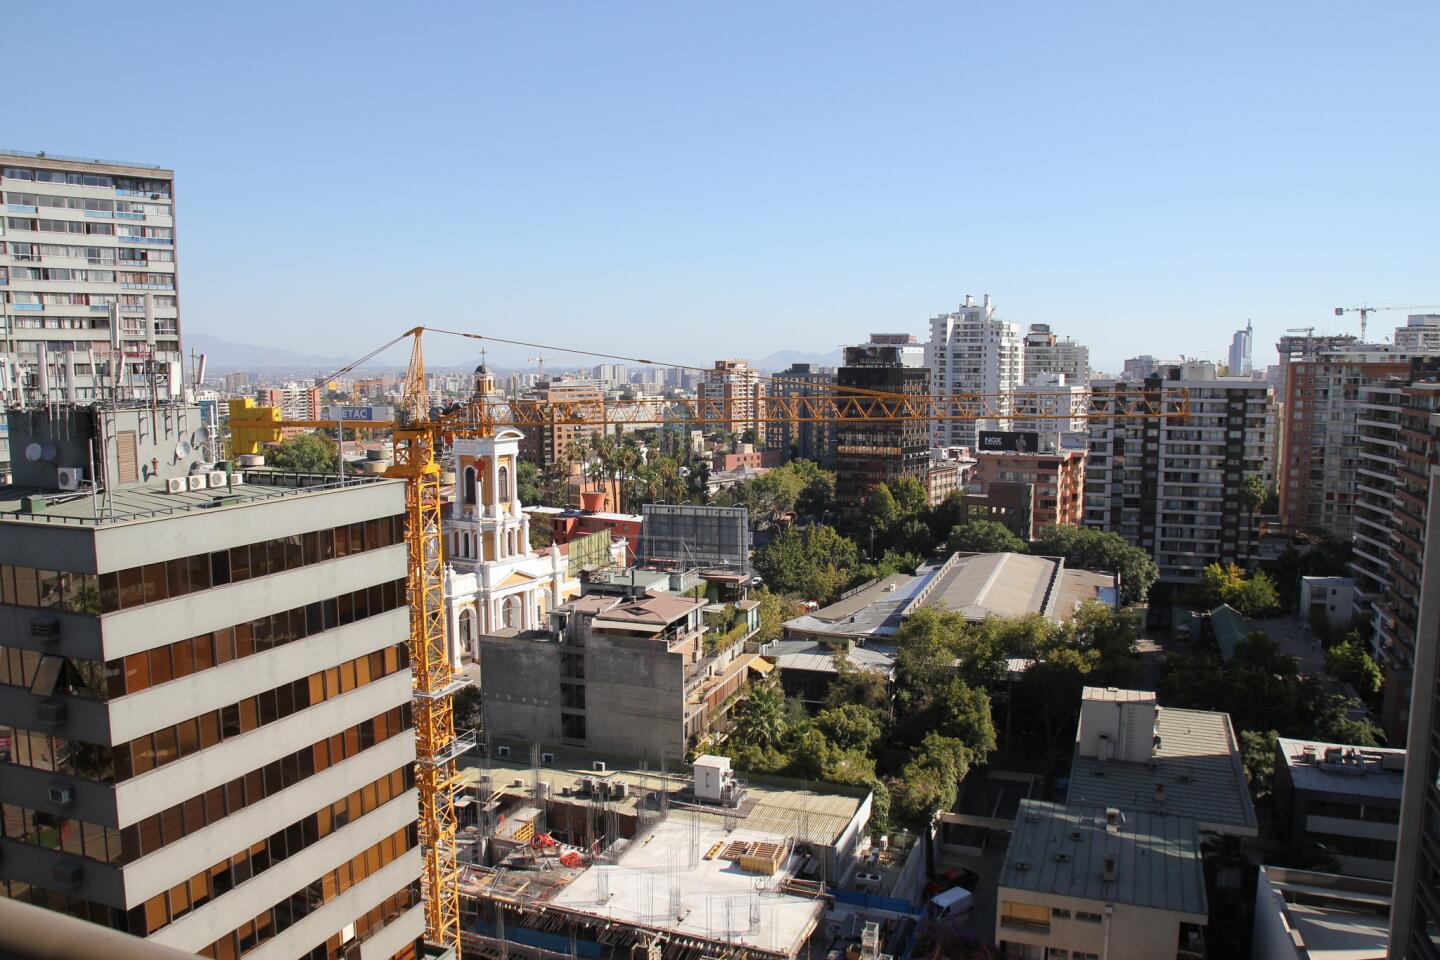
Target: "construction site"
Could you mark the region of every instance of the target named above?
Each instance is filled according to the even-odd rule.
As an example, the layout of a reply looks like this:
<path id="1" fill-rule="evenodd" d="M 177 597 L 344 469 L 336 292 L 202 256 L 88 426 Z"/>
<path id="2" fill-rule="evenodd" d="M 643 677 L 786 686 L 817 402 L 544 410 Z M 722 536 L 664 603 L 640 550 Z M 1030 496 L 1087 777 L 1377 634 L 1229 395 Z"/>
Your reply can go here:
<path id="1" fill-rule="evenodd" d="M 833 913 L 840 878 L 854 878 L 872 807 L 868 788 L 735 778 L 726 757 L 702 756 L 678 769 L 617 766 L 589 755 L 554 755 L 535 746 L 493 744 L 476 766 L 466 768 L 459 847 L 462 942 L 467 952 L 488 956 L 563 957 L 776 958 L 844 956 L 865 941 L 865 921 Z M 873 919 L 874 958 L 886 941 L 905 942 L 914 929 L 911 920 Z"/>

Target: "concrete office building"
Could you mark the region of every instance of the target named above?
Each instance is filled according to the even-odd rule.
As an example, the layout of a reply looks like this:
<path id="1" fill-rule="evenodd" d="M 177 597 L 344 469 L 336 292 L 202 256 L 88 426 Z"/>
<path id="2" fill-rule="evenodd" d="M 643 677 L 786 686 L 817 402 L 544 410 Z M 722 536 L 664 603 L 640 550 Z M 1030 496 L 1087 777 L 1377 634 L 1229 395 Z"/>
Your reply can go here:
<path id="1" fill-rule="evenodd" d="M 832 421 L 807 422 L 798 420 L 770 424 L 773 445 L 787 457 L 814 461 L 830 470 L 834 468 L 836 443 L 836 423 Z M 836 382 L 835 370 L 827 368 L 816 369 L 807 363 L 797 363 L 777 374 L 771 385 L 772 392 L 779 398 L 833 395 Z"/>
<path id="2" fill-rule="evenodd" d="M 963 393 L 999 395 L 995 401 L 1000 416 L 992 421 L 940 421 L 933 425 L 932 440 L 935 446 L 975 446 L 977 429 L 1009 429 L 1010 402 L 1007 398 L 1024 382 L 1024 351 L 1016 324 L 996 319 L 994 306 L 988 293 L 978 305 L 970 295 L 955 312 L 935 316 L 930 322 L 930 339 L 926 347 L 925 364 L 931 370 L 931 389 L 936 396 Z"/>
<path id="3" fill-rule="evenodd" d="M 1414 754 L 1407 768 L 1412 774 L 1404 781 L 1390 933 L 1390 956 L 1399 960 L 1423 960 L 1440 955 L 1432 935 L 1440 920 L 1440 826 L 1434 812 L 1440 801 L 1440 787 L 1432 774 L 1440 762 L 1440 647 L 1433 642 L 1416 644 L 1413 655 L 1413 692 L 1408 715 L 1409 724 L 1408 741 Z M 1440 469 L 1432 464 L 1427 471 L 1425 487 L 1415 493 L 1427 503 L 1417 608 L 1416 637 L 1434 638 L 1440 631 L 1440 521 Z"/>
<path id="4" fill-rule="evenodd" d="M 1393 878 L 1405 763 L 1405 750 L 1361 747 L 1279 737 L 1275 743 L 1275 771 L 1273 794 L 1284 836 L 1293 845 L 1319 844 L 1339 861 L 1341 873 L 1386 880 Z"/>
<path id="5" fill-rule="evenodd" d="M 717 419 L 721 422 L 707 424 L 708 431 L 721 431 L 741 436 L 750 431 L 756 445 L 765 445 L 767 425 L 764 421 L 766 386 L 761 380 L 760 372 L 743 359 L 716 360 L 713 368 L 705 370 L 697 388 L 698 408 L 707 420 Z"/>
<path id="6" fill-rule="evenodd" d="M 1369 351 L 1324 352 L 1314 359 L 1297 360 L 1289 364 L 1282 404 L 1285 417 L 1279 488 L 1280 514 L 1285 528 L 1323 533 L 1341 539 L 1349 539 L 1354 531 L 1360 440 L 1361 389 L 1375 383 L 1406 375 L 1411 367 L 1408 356 L 1379 348 Z"/>
<path id="7" fill-rule="evenodd" d="M 68 409 L 60 423 L 31 425 L 32 437 L 48 432 L 58 463 L 22 459 L 21 486 L 0 490 L 0 889 L 7 895 L 212 958 L 413 958 L 423 927 L 413 785 L 403 483 L 381 479 L 334 480 L 256 473 L 247 476 L 195 473 L 184 449 L 193 407 L 107 413 Z M 101 492 L 57 490 L 70 459 L 89 448 L 104 467 Z M 123 482 L 126 443 L 136 444 L 146 477 Z"/>
<path id="8" fill-rule="evenodd" d="M 928 423 L 909 419 L 886 421 L 845 420 L 836 425 L 836 504 L 842 516 L 850 520 L 858 516 L 867 495 L 877 486 L 908 475 L 924 485 L 929 464 Z M 844 365 L 837 371 L 837 393 L 844 397 L 847 389 L 922 396 L 930 391 L 930 372 L 925 366 L 925 349 L 909 334 L 872 334 L 869 343 L 844 348 Z"/>
<path id="9" fill-rule="evenodd" d="M 1205 881 L 1195 821 L 1182 817 L 1162 817 L 1098 806 L 1056 804 L 1022 799 L 997 885 L 996 940 L 1009 956 L 1031 960 L 1131 957 L 1205 960 L 1204 928 L 1209 920 Z"/>
<path id="10" fill-rule="evenodd" d="M 1052 332 L 1049 324 L 1031 324 L 1022 342 L 1023 353 L 1022 382 L 1028 384 L 1044 378 L 1058 375 L 1075 384 L 1083 384 L 1090 378 L 1089 348 L 1069 337 L 1059 338 Z"/>
<path id="11" fill-rule="evenodd" d="M 1258 524 L 1241 497 L 1244 480 L 1257 476 L 1268 483 L 1273 476 L 1275 416 L 1274 389 L 1262 381 L 1216 376 L 1213 364 L 1198 363 L 1166 368 L 1163 375 L 1140 381 L 1094 381 L 1094 389 L 1145 398 L 1170 407 L 1183 401 L 1189 406 L 1189 417 L 1128 419 L 1091 417 L 1085 495 L 1085 525 L 1118 533 L 1153 554 L 1164 581 L 1193 582 L 1210 562 L 1249 564 L 1258 556 Z"/>

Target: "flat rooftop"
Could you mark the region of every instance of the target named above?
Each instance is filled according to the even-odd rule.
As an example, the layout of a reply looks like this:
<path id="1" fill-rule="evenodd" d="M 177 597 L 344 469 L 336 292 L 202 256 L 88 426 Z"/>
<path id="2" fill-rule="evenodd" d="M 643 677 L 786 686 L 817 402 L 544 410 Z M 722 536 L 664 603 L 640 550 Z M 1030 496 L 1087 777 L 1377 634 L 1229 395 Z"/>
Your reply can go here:
<path id="1" fill-rule="evenodd" d="M 837 673 L 836 652 L 813 639 L 797 638 L 788 638 L 775 641 L 764 648 L 764 657 L 774 657 L 777 666 L 784 669 L 826 673 Z M 897 650 L 892 646 L 882 646 L 872 644 L 865 646 L 854 646 L 843 653 L 844 658 L 855 667 L 888 674 L 893 671 Z"/>
<path id="2" fill-rule="evenodd" d="M 1291 781 L 1296 789 L 1345 795 L 1360 798 L 1401 801 L 1406 750 L 1345 745 L 1280 737 L 1277 741 L 1277 753 L 1287 766 Z"/>
<path id="3" fill-rule="evenodd" d="M 916 594 L 940 569 L 937 564 L 920 567 L 915 576 L 898 573 L 872 582 L 848 593 L 836 602 L 786 622 L 784 626 L 788 634 L 824 635 L 860 639 L 893 637 L 899 630 L 905 610 Z"/>
<path id="4" fill-rule="evenodd" d="M 1390 911 L 1392 900 L 1390 883 L 1265 865 L 1260 867 L 1260 885 L 1257 891 L 1257 911 L 1267 909 L 1262 896 L 1267 882 L 1275 899 L 1272 905 L 1279 912 L 1296 948 L 1296 956 L 1310 960 L 1373 960 L 1387 956 Z"/>
<path id="5" fill-rule="evenodd" d="M 1056 590 L 1063 568 L 1061 561 L 1050 558 L 1009 553 L 960 554 L 953 557 L 921 602 L 925 605 L 961 613 L 969 620 L 982 620 L 988 617 L 1015 617 L 1033 613 L 1051 615 L 1058 602 Z"/>
<path id="6" fill-rule="evenodd" d="M 1155 713 L 1156 735 L 1160 738 L 1149 763 L 1100 759 L 1076 753 L 1072 762 L 1068 799 L 1072 803 L 1119 808 L 1128 812 L 1194 819 L 1202 830 L 1237 836 L 1258 836 L 1258 823 L 1244 775 L 1237 741 L 1227 713 L 1161 707 Z M 1156 799 L 1156 786 L 1164 785 L 1163 799 Z M 1104 688 L 1086 688 L 1086 696 Z M 1133 693 L 1110 690 L 1107 695 Z"/>
<path id="7" fill-rule="evenodd" d="M 97 527 L 107 525 L 151 520 L 193 512 L 234 508 L 282 497 L 309 496 L 340 489 L 380 483 L 401 484 L 403 480 L 380 477 L 346 477 L 343 482 L 332 476 L 295 474 L 251 470 L 236 472 L 244 475 L 243 483 L 178 493 L 168 493 L 164 480 L 113 487 L 101 493 L 60 491 L 50 488 L 0 486 L 0 522 L 47 523 Z M 37 497 L 45 502 L 27 510 L 27 499 Z"/>
<path id="8" fill-rule="evenodd" d="M 868 788 L 825 784 L 823 790 L 785 779 L 739 777 L 746 789 L 746 801 L 738 811 L 737 824 L 747 829 L 795 837 L 822 844 L 833 845 L 852 822 L 869 795 Z M 628 788 L 627 798 L 609 801 L 609 808 L 630 817 L 639 814 L 641 797 L 657 791 L 668 793 L 670 817 L 724 827 L 728 812 L 720 807 L 688 803 L 681 797 L 692 788 L 691 765 L 678 764 L 668 770 L 648 769 L 606 758 L 606 771 L 595 771 L 591 765 L 600 758 L 594 755 L 557 752 L 555 762 L 539 767 L 539 779 L 548 782 L 550 802 L 588 804 L 590 799 L 579 791 L 582 779 L 595 777 L 611 784 L 624 781 Z M 511 759 L 491 758 L 486 767 L 466 767 L 461 770 L 462 779 L 472 785 L 489 772 L 492 790 L 498 794 L 524 798 L 530 797 L 532 774 L 529 745 L 515 745 Z M 568 786 L 571 798 L 562 794 Z"/>
<path id="9" fill-rule="evenodd" d="M 582 872 L 549 901 L 555 907 L 624 923 L 663 929 L 685 937 L 748 947 L 785 956 L 796 956 L 824 913 L 824 900 L 782 892 L 782 883 L 798 867 L 798 858 L 791 850 L 779 872 L 768 876 L 742 869 L 740 865 L 711 852 L 737 842 L 762 842 L 789 848 L 786 836 L 743 828 L 727 831 L 724 827 L 689 823 L 671 817 L 625 848 L 614 865 L 595 865 Z"/>
<path id="10" fill-rule="evenodd" d="M 1021 802 L 999 880 L 1000 887 L 1103 902 L 1116 902 L 1185 914 L 1189 922 L 1204 923 L 1208 919 L 1205 886 L 1196 822 L 1182 817 L 1156 817 L 1141 813 L 1125 812 L 1113 829 L 1107 823 L 1106 807 L 1077 804 L 1062 805 L 1026 799 Z M 1106 880 L 1106 860 L 1115 861 L 1114 879 Z"/>

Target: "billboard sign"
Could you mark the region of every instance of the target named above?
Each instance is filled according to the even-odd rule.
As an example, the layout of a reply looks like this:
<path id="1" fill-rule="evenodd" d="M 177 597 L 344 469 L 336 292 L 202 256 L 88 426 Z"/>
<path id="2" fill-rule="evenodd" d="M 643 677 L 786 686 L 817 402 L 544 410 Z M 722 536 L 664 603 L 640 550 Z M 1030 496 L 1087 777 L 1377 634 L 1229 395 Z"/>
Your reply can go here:
<path id="1" fill-rule="evenodd" d="M 393 420 L 393 409 L 387 405 L 330 405 L 325 408 L 325 418 L 340 421 L 384 421 Z"/>
<path id="2" fill-rule="evenodd" d="M 1028 453 L 1039 452 L 1039 433 L 1027 431 L 978 431 L 978 449 L 983 452 L 1005 452 Z"/>
<path id="3" fill-rule="evenodd" d="M 686 569 L 720 568 L 748 576 L 751 543 L 747 508 L 652 503 L 642 505 L 643 523 L 640 536 L 640 561 L 642 566 L 653 565 Z"/>

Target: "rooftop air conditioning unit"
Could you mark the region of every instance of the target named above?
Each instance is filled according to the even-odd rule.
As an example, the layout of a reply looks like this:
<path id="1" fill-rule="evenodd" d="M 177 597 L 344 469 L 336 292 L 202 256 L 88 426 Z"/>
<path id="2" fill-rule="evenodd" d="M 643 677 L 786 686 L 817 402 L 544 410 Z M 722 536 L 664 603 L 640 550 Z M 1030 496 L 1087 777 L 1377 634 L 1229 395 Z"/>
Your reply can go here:
<path id="1" fill-rule="evenodd" d="M 606 771 L 606 763 L 603 761 L 592 761 L 592 770 L 598 772 L 602 772 Z"/>
<path id="2" fill-rule="evenodd" d="M 555 754 L 548 752 L 542 752 L 540 756 L 540 760 L 543 765 L 553 765 L 555 761 Z"/>
<path id="3" fill-rule="evenodd" d="M 496 746 L 496 755 L 500 758 L 507 758 L 511 756 L 511 747 L 504 745 Z"/>
<path id="4" fill-rule="evenodd" d="M 226 486 L 227 482 L 227 474 L 223 471 L 211 471 L 206 474 L 209 488 L 217 488 Z"/>
<path id="5" fill-rule="evenodd" d="M 237 470 L 232 472 L 229 477 L 229 484 L 232 486 L 244 485 L 245 481 L 245 476 L 243 472 Z"/>
<path id="6" fill-rule="evenodd" d="M 73 793 L 70 785 L 60 784 L 50 785 L 47 789 L 47 798 L 51 803 L 63 806 L 70 806 L 73 802 Z"/>
<path id="7" fill-rule="evenodd" d="M 64 491 L 78 491 L 83 480 L 84 470 L 80 467 L 59 467 L 57 471 L 59 488 Z"/>
<path id="8" fill-rule="evenodd" d="M 205 475 L 191 475 L 186 478 L 188 482 L 188 489 L 192 491 L 203 490 L 207 488 L 207 483 Z"/>
<path id="9" fill-rule="evenodd" d="M 184 492 L 189 488 L 185 477 L 173 477 L 167 479 L 166 483 L 167 493 L 176 494 Z"/>

